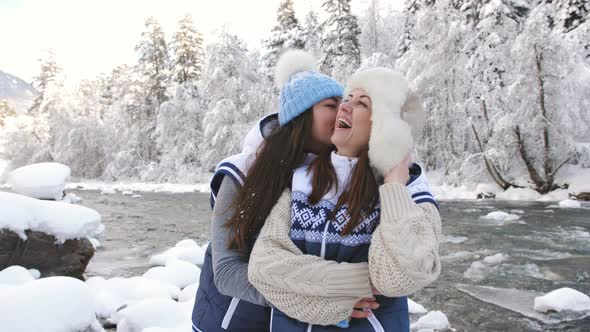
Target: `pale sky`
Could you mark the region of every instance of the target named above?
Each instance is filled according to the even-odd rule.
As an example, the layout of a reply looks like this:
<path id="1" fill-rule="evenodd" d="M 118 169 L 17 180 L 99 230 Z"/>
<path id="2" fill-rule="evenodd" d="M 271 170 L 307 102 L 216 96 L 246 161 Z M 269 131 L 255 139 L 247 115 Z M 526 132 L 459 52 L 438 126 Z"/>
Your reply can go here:
<path id="1" fill-rule="evenodd" d="M 238 35 L 251 47 L 259 47 L 261 40 L 267 37 L 276 22 L 276 13 L 280 0 L 0 0 L 0 69 L 30 82 L 39 70 L 38 59 L 49 49 L 53 49 L 59 64 L 63 67 L 69 83 L 96 77 L 101 72 L 109 72 L 118 65 L 135 63 L 137 59 L 134 49 L 144 28 L 145 18 L 155 16 L 163 27 L 168 41 L 178 25 L 178 21 L 187 13 L 191 14 L 196 27 L 204 36 L 206 43 L 213 39 L 217 31 L 226 25 L 229 32 Z M 311 7 L 321 14 L 321 0 L 294 0 L 296 14 L 301 20 Z M 353 12 L 358 13 L 366 8 L 371 0 L 352 0 Z M 403 0 L 380 0 L 381 6 L 396 9 L 402 8 Z"/>

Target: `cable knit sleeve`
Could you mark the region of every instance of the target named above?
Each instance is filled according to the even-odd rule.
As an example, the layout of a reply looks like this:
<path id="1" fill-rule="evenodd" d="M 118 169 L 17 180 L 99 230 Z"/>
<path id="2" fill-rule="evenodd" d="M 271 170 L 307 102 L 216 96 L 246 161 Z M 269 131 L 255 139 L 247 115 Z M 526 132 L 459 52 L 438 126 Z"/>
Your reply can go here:
<path id="1" fill-rule="evenodd" d="M 428 203 L 415 204 L 405 186 L 398 184 L 384 184 L 379 188 L 381 204 L 381 218 L 380 223 L 373 234 L 369 252 L 369 266 L 371 281 L 374 287 L 385 296 L 392 297 L 397 297 L 411 294 L 434 281 L 439 276 L 441 269 L 440 257 L 438 253 L 441 234 L 441 221 L 439 213 L 434 204 Z"/>
<path id="2" fill-rule="evenodd" d="M 248 271 L 249 280 L 271 304 L 289 316 L 303 322 L 322 325 L 328 325 L 335 324 L 349 317 L 352 312 L 354 304 L 363 297 L 372 297 L 369 279 L 368 263 L 339 263 L 327 260 L 317 256 L 303 254 L 288 236 L 291 224 L 291 192 L 287 189 L 282 195 L 268 217 L 258 237 L 251 254 Z"/>

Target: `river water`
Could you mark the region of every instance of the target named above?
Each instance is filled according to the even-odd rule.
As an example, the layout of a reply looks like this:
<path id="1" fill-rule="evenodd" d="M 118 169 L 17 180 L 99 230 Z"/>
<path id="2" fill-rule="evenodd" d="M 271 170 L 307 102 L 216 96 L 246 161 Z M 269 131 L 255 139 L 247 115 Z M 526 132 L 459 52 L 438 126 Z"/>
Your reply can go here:
<path id="1" fill-rule="evenodd" d="M 590 206 L 586 202 L 580 209 L 560 209 L 554 203 L 482 201 L 442 201 L 440 205 L 445 240 L 440 249 L 443 265 L 442 274 L 436 282 L 410 297 L 430 310 L 440 310 L 446 314 L 455 331 L 590 331 L 590 318 L 570 313 L 545 315 L 535 313 L 532 309 L 534 297 L 558 288 L 569 287 L 590 295 Z M 72 191 L 84 199 L 81 204 L 95 209 L 101 213 L 106 229 L 100 240 L 102 247 L 98 249 L 87 269 L 87 276 L 101 275 L 105 277 L 142 275 L 149 267 L 149 257 L 170 247 L 182 239 L 191 238 L 202 244 L 208 241 L 210 211 L 208 193 L 141 193 L 141 197 L 114 195 L 102 195 L 96 191 Z M 480 218 L 498 209 L 518 217 L 510 221 L 500 221 Z M 484 257 L 495 256 L 491 261 L 482 262 Z"/>

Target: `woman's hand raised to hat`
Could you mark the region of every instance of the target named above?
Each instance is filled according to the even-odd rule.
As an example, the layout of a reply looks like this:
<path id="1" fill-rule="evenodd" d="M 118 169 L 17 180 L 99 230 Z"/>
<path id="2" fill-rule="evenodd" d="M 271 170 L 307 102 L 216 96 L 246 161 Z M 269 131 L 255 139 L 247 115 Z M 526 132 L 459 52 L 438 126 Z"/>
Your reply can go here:
<path id="1" fill-rule="evenodd" d="M 410 177 L 409 174 L 409 166 L 411 162 L 411 156 L 408 152 L 400 163 L 392 168 L 388 173 L 384 175 L 384 183 L 396 183 L 404 185 L 408 182 Z"/>

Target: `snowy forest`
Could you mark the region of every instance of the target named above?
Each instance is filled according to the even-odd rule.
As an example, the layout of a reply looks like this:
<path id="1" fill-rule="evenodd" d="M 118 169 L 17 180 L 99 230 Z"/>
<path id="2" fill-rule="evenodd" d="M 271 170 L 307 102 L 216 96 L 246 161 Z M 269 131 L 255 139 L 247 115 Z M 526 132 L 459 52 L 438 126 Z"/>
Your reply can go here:
<path id="1" fill-rule="evenodd" d="M 361 15 L 352 15 L 350 0 L 324 0 L 320 12 L 295 13 L 292 0 L 283 0 L 278 8 L 276 24 L 264 39 L 262 49 L 249 49 L 239 36 L 221 32 L 215 40 L 205 41 L 189 15 L 180 19 L 176 31 L 163 31 L 156 17 L 148 18 L 135 46 L 138 63 L 121 66 L 73 88 L 65 86 L 59 63 L 50 56 L 42 60 L 34 85 L 39 93 L 26 113 L 16 112 L 0 101 L 0 159 L 10 161 L 9 169 L 36 162 L 55 161 L 68 165 L 76 178 L 125 181 L 190 183 L 201 182 L 221 159 L 239 151 L 245 134 L 262 115 L 276 112 L 278 93 L 272 80 L 273 67 L 279 54 L 289 48 L 306 49 L 315 55 L 323 72 L 343 82 L 358 68 L 381 66 L 396 68 L 404 73 L 423 100 L 428 117 L 422 136 L 417 142 L 414 158 L 431 171 L 440 171 L 449 183 L 456 185 L 485 180 L 503 188 L 527 186 L 543 194 L 564 185 L 555 179 L 564 165 L 590 166 L 590 2 L 582 0 L 407 0 L 401 12 L 384 10 L 378 0 L 373 0 Z"/>

